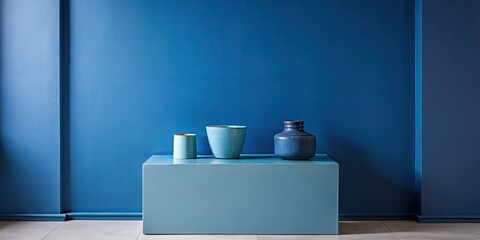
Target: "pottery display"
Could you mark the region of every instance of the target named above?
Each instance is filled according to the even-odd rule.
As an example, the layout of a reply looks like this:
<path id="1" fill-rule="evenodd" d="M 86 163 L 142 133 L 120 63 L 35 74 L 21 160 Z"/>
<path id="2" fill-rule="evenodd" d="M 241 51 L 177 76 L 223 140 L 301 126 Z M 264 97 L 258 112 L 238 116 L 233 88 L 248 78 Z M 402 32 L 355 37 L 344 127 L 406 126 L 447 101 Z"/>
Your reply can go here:
<path id="1" fill-rule="evenodd" d="M 274 151 L 276 155 L 284 159 L 289 160 L 306 160 L 311 158 L 315 156 L 316 148 L 316 137 L 313 135 L 304 131 L 304 121 L 297 120 L 295 121 L 284 121 L 284 131 L 275 135 L 274 138 Z"/>
<path id="2" fill-rule="evenodd" d="M 226 125 L 214 125 L 208 126 L 206 128 L 208 140 L 211 150 L 215 158 L 239 158 L 241 152 L 245 141 L 246 131 L 246 126 Z"/>
<path id="3" fill-rule="evenodd" d="M 193 159 L 197 157 L 196 142 L 196 134 L 187 133 L 183 133 L 181 134 L 175 134 L 174 137 L 174 144 L 173 155 L 174 159 Z"/>

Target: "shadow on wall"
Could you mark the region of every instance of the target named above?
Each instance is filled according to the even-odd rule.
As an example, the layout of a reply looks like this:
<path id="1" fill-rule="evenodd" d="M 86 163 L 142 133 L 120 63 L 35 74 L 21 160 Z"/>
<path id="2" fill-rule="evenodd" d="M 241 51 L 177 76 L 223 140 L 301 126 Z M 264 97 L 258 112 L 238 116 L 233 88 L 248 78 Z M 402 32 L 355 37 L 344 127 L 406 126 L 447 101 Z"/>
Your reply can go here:
<path id="1" fill-rule="evenodd" d="M 18 200 L 20 196 L 18 191 L 19 187 L 18 184 L 16 184 L 12 169 L 9 163 L 2 143 L 3 141 L 3 136 L 0 140 L 0 192 L 7 192 L 3 190 L 8 188 L 8 195 L 4 194 L 0 195 L 0 206 L 10 206 L 10 209 L 19 209 L 20 205 Z"/>
<path id="2" fill-rule="evenodd" d="M 363 146 L 361 142 L 334 135 L 327 135 L 325 141 L 327 152 L 330 156 L 338 162 L 340 166 L 339 181 L 339 210 L 340 214 L 345 213 L 375 217 L 384 215 L 387 216 L 405 216 L 411 214 L 403 212 L 390 212 L 393 206 L 403 206 L 403 209 L 414 209 L 414 192 L 406 187 L 394 182 L 393 180 L 381 175 L 374 171 L 378 167 L 371 164 L 382 157 L 372 154 L 368 154 L 368 146 Z M 368 211 L 362 212 L 363 209 L 368 209 Z M 381 206 L 377 203 L 383 203 Z"/>
<path id="3" fill-rule="evenodd" d="M 7 205 L 11 207 L 11 209 L 19 209 L 20 205 L 18 200 L 20 195 L 18 191 L 19 187 L 15 180 L 12 168 L 8 161 L 8 160 L 3 143 L 4 142 L 3 129 L 2 125 L 3 121 L 2 116 L 4 116 L 3 109 L 3 105 L 4 103 L 2 91 L 3 83 L 3 66 L 2 57 L 4 50 L 4 44 L 1 37 L 0 38 L 0 192 L 8 192 L 4 189 L 9 189 L 8 194 L 0 194 L 0 206 L 5 206 Z M 4 35 L 3 30 L 3 25 L 4 21 L 3 17 L 4 1 L 0 0 L 0 36 Z"/>

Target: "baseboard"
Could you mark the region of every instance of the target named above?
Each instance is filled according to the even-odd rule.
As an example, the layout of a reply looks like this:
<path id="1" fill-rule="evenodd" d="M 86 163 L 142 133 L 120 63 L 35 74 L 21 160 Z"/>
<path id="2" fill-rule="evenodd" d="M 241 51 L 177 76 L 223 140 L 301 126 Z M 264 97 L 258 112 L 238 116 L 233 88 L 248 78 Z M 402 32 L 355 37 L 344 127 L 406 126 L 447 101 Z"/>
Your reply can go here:
<path id="1" fill-rule="evenodd" d="M 342 221 L 359 221 L 372 220 L 370 221 L 379 220 L 415 220 L 416 215 L 413 213 L 388 214 L 352 214 L 340 213 L 339 216 L 339 220 Z"/>
<path id="2" fill-rule="evenodd" d="M 67 215 L 67 220 L 142 220 L 142 213 L 140 212 L 69 212 L 65 214 Z"/>
<path id="3" fill-rule="evenodd" d="M 416 215 L 416 220 L 421 223 L 480 223 L 480 215 Z"/>
<path id="4" fill-rule="evenodd" d="M 0 214 L 0 220 L 5 221 L 65 221 L 66 219 L 66 214 L 13 214 L 15 213 L 8 214 L 2 213 L 4 214 Z"/>
<path id="5" fill-rule="evenodd" d="M 342 214 L 342 212 L 339 216 L 339 220 L 344 221 L 351 221 L 380 220 L 415 220 L 421 223 L 480 223 L 480 215 L 418 215 L 413 213 L 399 214 Z"/>
<path id="6" fill-rule="evenodd" d="M 0 214 L 0 221 L 54 221 L 77 220 L 142 220 L 142 212 L 68 212 L 70 213 L 54 214 L 28 214 L 4 213 Z M 341 213 L 339 216 L 339 220 L 344 221 L 386 220 L 416 220 L 422 223 L 480 223 L 480 215 L 417 215 L 412 213 L 410 214 L 349 214 Z"/>

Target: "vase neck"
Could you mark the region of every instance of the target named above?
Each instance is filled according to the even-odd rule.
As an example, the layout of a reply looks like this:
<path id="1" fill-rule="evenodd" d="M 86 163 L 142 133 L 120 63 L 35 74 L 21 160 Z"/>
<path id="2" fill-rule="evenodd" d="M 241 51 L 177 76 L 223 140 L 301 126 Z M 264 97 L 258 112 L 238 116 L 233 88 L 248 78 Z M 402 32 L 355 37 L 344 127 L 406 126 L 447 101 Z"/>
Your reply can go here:
<path id="1" fill-rule="evenodd" d="M 285 131 L 289 131 L 294 130 L 303 131 L 304 125 L 304 121 L 300 120 L 297 120 L 293 121 L 284 121 L 284 129 Z"/>

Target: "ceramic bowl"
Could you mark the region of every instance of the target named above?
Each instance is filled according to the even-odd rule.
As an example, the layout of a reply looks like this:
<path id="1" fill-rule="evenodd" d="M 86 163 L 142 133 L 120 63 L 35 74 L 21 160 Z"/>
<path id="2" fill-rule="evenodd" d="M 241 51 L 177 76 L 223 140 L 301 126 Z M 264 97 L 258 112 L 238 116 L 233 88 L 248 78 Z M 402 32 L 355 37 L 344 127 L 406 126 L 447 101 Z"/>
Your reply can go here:
<path id="1" fill-rule="evenodd" d="M 212 125 L 206 127 L 207 135 L 209 144 L 212 152 L 215 158 L 228 158 L 232 159 L 239 158 L 241 152 L 245 141 L 246 131 L 246 126 L 228 125 Z"/>

